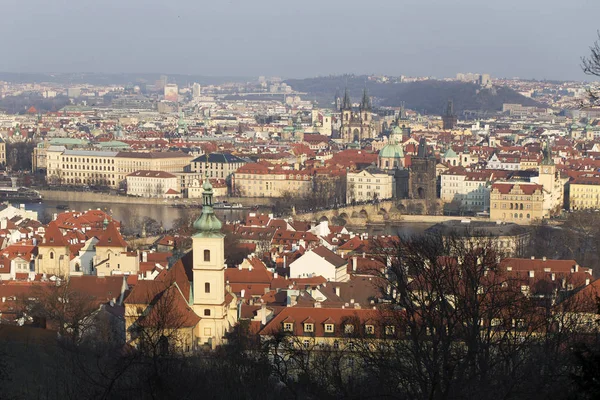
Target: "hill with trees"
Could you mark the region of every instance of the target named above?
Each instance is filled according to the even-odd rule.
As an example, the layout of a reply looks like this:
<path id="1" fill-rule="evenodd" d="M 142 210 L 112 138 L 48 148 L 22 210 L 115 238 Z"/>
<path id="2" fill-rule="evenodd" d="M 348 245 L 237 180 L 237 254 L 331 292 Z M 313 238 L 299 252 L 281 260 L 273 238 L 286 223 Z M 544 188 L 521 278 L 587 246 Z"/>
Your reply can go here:
<path id="1" fill-rule="evenodd" d="M 333 107 L 333 103 L 336 93 L 342 97 L 346 87 L 352 99 L 357 104 L 360 100 L 365 86 L 373 100 L 374 106 L 384 106 L 397 107 L 403 104 L 408 108 L 424 114 L 443 114 L 448 100 L 453 100 L 455 112 L 460 114 L 466 111 L 488 112 L 492 113 L 501 111 L 503 103 L 515 103 L 527 106 L 545 106 L 507 87 L 495 87 L 487 89 L 472 83 L 433 80 L 405 83 L 384 83 L 369 81 L 367 76 L 342 75 L 302 79 L 291 79 L 286 81 L 294 90 L 307 93 L 307 99 L 314 99 L 323 107 Z"/>

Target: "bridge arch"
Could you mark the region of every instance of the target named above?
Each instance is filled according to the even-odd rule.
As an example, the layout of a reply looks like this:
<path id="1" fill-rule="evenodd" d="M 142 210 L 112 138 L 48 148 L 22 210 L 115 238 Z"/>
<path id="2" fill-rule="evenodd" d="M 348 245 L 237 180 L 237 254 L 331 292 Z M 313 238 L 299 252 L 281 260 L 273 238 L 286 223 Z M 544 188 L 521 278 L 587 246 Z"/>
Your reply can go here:
<path id="1" fill-rule="evenodd" d="M 368 213 L 364 208 L 362 209 L 361 209 L 359 213 L 359 217 L 362 218 L 368 219 Z"/>

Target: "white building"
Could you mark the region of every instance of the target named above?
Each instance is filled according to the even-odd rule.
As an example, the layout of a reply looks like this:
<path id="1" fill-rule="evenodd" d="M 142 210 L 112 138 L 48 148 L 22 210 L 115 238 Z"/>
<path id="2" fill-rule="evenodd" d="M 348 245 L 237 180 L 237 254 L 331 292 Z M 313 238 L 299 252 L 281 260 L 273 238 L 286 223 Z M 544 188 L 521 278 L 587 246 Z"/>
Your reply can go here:
<path id="1" fill-rule="evenodd" d="M 349 276 L 347 271 L 348 265 L 348 261 L 342 258 L 324 246 L 320 246 L 307 252 L 290 264 L 290 278 L 303 278 L 321 276 L 330 281 L 341 282 L 345 282 L 349 280 Z"/>
<path id="2" fill-rule="evenodd" d="M 166 197 L 167 192 L 173 193 L 173 191 L 179 192 L 179 181 L 178 177 L 170 173 L 162 171 L 139 170 L 127 175 L 127 194 L 142 197 Z"/>
<path id="3" fill-rule="evenodd" d="M 462 167 L 453 167 L 441 174 L 441 184 L 440 197 L 443 202 L 448 203 L 455 202 L 463 211 L 473 211 L 477 212 L 489 210 L 490 193 L 491 181 L 494 177 L 492 171 L 469 171 Z"/>
<path id="4" fill-rule="evenodd" d="M 389 174 L 385 171 L 373 167 L 369 167 L 359 172 L 347 172 L 347 195 L 346 202 L 357 201 L 368 201 L 376 199 L 390 199 L 394 197 L 394 186 L 395 188 L 394 176 Z"/>

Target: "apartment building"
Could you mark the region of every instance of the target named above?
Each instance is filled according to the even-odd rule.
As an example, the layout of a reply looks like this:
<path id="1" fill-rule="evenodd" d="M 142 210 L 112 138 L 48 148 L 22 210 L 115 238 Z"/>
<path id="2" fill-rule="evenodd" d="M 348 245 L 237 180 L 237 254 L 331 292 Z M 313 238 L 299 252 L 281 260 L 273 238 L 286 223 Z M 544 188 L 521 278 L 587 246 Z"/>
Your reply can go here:
<path id="1" fill-rule="evenodd" d="M 572 182 L 569 183 L 569 206 L 571 210 L 596 209 L 600 209 L 600 176 L 591 174 L 588 176 L 583 176 L 575 178 Z"/>
<path id="2" fill-rule="evenodd" d="M 228 153 L 212 153 L 199 156 L 191 161 L 191 170 L 198 173 L 203 177 L 206 173 L 209 178 L 227 179 L 228 178 L 241 167 L 247 163 L 246 161 L 238 157 Z"/>
<path id="3" fill-rule="evenodd" d="M 453 167 L 441 174 L 441 182 L 440 197 L 443 202 L 448 203 L 454 202 L 462 209 L 470 211 L 485 211 L 489 209 L 490 189 L 489 183 L 493 178 L 493 171 L 469 171 L 462 167 Z"/>

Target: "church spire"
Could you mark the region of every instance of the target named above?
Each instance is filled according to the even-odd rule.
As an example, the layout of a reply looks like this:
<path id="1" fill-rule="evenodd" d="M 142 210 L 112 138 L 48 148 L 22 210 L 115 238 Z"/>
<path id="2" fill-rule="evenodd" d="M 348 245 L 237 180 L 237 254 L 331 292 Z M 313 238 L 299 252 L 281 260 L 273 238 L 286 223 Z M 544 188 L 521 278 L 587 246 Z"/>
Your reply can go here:
<path id="1" fill-rule="evenodd" d="M 194 222 L 193 226 L 198 232 L 196 236 L 219 234 L 222 227 L 222 222 L 215 216 L 213 208 L 213 188 L 206 172 L 203 187 L 204 190 L 203 195 L 203 205 L 201 214 L 198 219 Z"/>
<path id="2" fill-rule="evenodd" d="M 371 101 L 369 96 L 368 95 L 367 89 L 365 86 L 363 93 L 362 101 L 360 106 L 361 110 L 371 110 Z"/>
<path id="3" fill-rule="evenodd" d="M 543 165 L 554 165 L 554 162 L 552 156 L 551 148 L 550 146 L 549 139 L 547 139 L 545 143 L 545 146 L 543 152 L 543 159 L 541 163 Z"/>
<path id="4" fill-rule="evenodd" d="M 348 92 L 347 87 L 345 90 L 341 109 L 344 110 L 348 110 L 352 109 L 352 104 Z"/>

